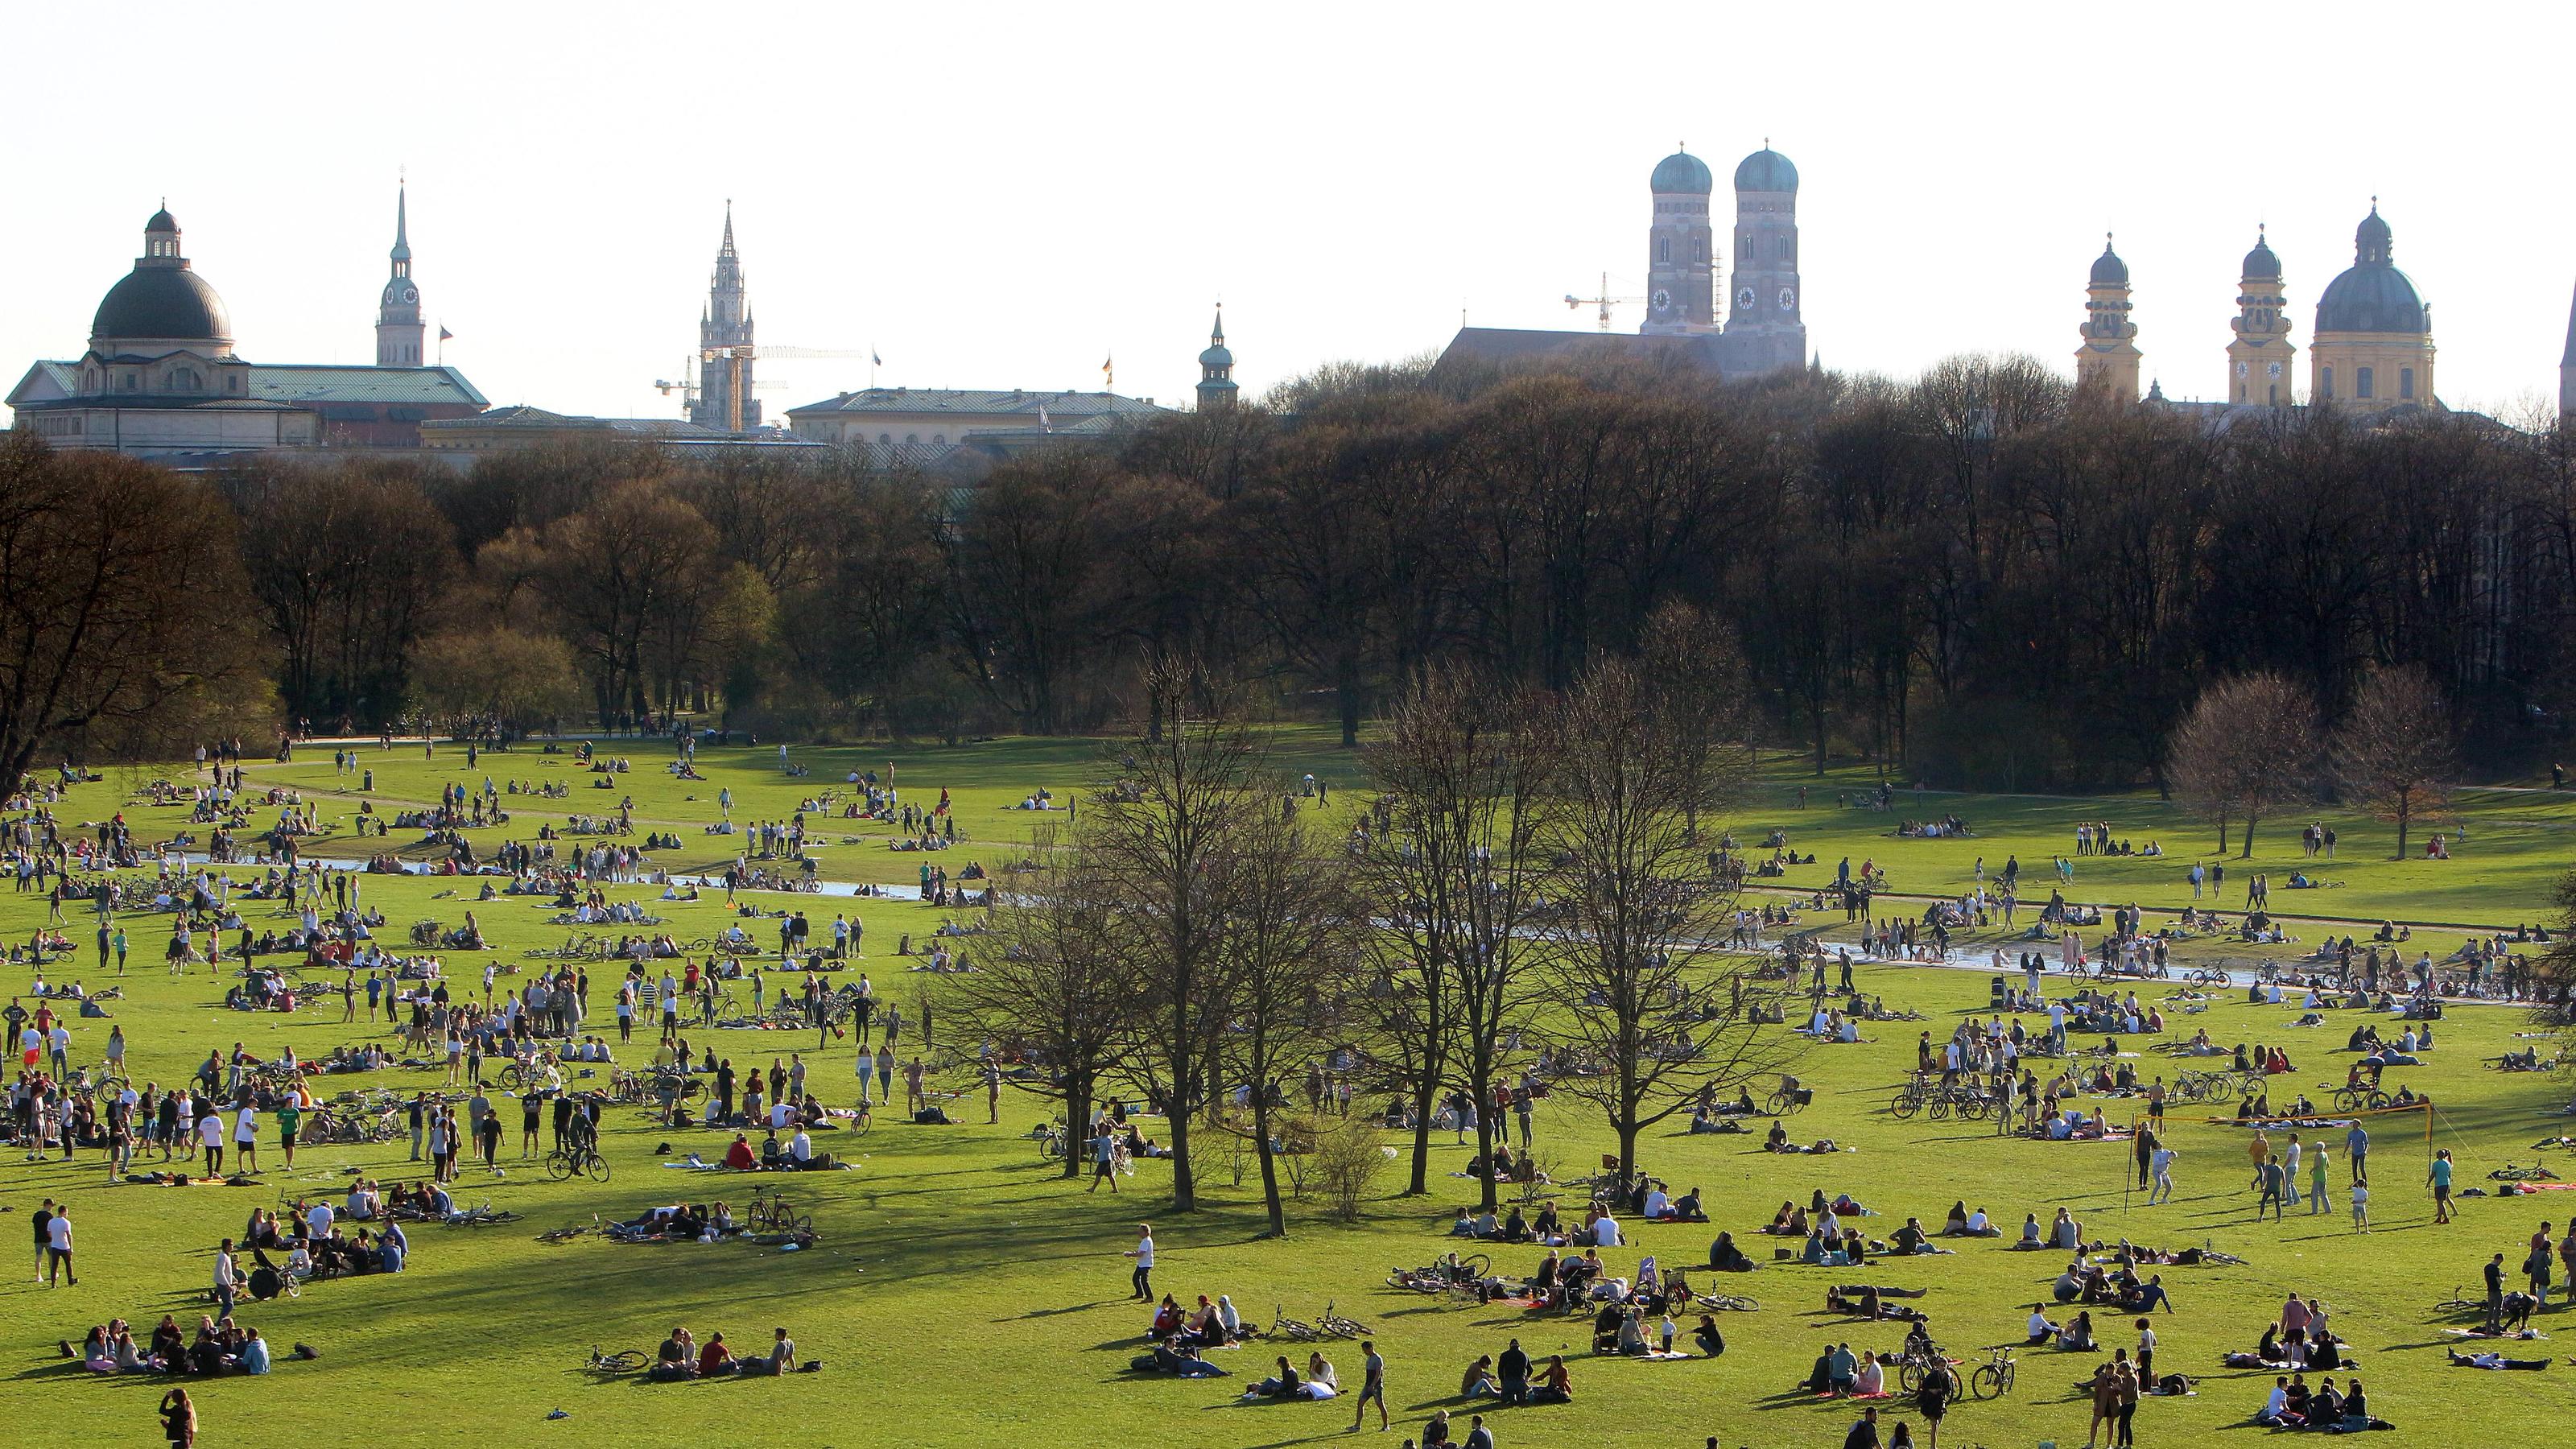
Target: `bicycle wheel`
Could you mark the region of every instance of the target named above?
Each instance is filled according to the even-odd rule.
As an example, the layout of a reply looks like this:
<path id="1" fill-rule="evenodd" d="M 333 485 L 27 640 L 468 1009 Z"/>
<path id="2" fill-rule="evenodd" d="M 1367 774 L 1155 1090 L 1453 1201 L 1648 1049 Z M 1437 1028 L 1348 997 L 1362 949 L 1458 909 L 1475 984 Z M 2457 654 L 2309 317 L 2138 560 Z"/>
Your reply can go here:
<path id="1" fill-rule="evenodd" d="M 545 1161 L 545 1169 L 549 1178 L 556 1181 L 566 1180 L 573 1175 L 574 1168 L 568 1155 L 560 1150 L 549 1154 Z"/>
<path id="2" fill-rule="evenodd" d="M 580 1165 L 581 1171 L 592 1180 L 603 1183 L 609 1180 L 611 1173 L 610 1167 L 606 1159 L 595 1151 L 583 1153 Z"/>
<path id="3" fill-rule="evenodd" d="M 1927 1102 L 1927 1114 L 1932 1121 L 1944 1120 L 1950 1116 L 1952 1108 L 1951 1100 L 1946 1093 L 1933 1095 Z"/>
<path id="4" fill-rule="evenodd" d="M 1900 1120 L 1910 1119 L 1922 1104 L 1921 1097 L 1907 1091 L 1900 1091 L 1891 1099 L 1888 1111 Z"/>
<path id="5" fill-rule="evenodd" d="M 852 1121 L 846 1129 L 853 1139 L 864 1137 L 872 1127 L 873 1119 L 872 1112 L 863 1111 Z M 1059 1139 L 1044 1151 L 1044 1155 L 1050 1157 L 1060 1157 L 1066 1154 L 1066 1146 Z"/>
<path id="6" fill-rule="evenodd" d="M 1915 1394 L 1921 1385 L 1922 1367 L 1914 1362 L 1906 1362 L 1900 1367 L 1899 1380 L 1901 1392 L 1909 1397 Z"/>
<path id="7" fill-rule="evenodd" d="M 1993 1365 L 1979 1367 L 1970 1378 L 1970 1386 L 1973 1396 L 1981 1400 L 1998 1396 L 2004 1391 L 2000 1373 Z"/>

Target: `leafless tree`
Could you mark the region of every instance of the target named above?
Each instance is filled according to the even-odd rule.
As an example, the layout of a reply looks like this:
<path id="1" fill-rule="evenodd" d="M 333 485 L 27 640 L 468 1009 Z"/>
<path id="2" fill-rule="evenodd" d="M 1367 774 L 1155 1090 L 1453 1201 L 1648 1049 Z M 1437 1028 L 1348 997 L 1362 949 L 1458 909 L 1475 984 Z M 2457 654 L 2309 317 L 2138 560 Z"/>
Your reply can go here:
<path id="1" fill-rule="evenodd" d="M 2279 674 L 2263 673 L 2225 679 L 2205 689 L 2169 743 L 2167 773 L 2185 807 L 2219 827 L 2219 853 L 2226 852 L 2229 821 L 2243 821 L 2242 857 L 2251 857 L 2257 824 L 2280 809 L 2311 797 L 2319 747 L 2313 705 L 2304 691 Z"/>
<path id="2" fill-rule="evenodd" d="M 2351 712 L 2332 737 L 2331 758 L 2335 776 L 2356 804 L 2397 825 L 2396 859 L 2406 858 L 2410 826 L 2418 820 L 2436 819 L 2447 807 L 2459 766 L 2446 700 L 2420 668 L 2403 666 L 2375 671 L 2365 679 Z"/>
<path id="3" fill-rule="evenodd" d="M 1030 858 L 1043 863 L 1037 872 L 1014 875 L 995 913 L 994 947 L 979 954 L 978 969 L 958 978 L 942 1007 L 1028 1072 L 1004 1077 L 1007 1084 L 1054 1102 L 1066 1131 L 1065 1177 L 1081 1172 L 1086 1130 L 1102 1083 L 1113 1071 L 1137 984 L 1121 937 L 1128 924 L 1105 877 L 1075 847 L 1059 850 L 1056 832 L 1042 827 L 1033 839 Z"/>
<path id="4" fill-rule="evenodd" d="M 1276 1160 L 1288 1077 L 1333 1041 L 1345 1001 L 1355 931 L 1341 861 L 1292 811 L 1247 810 L 1219 869 L 1222 975 L 1227 987 L 1227 1023 L 1218 1046 L 1226 1075 L 1244 1093 L 1272 1237 L 1287 1231 Z M 1310 1152 L 1311 1141 L 1295 1147 Z"/>
<path id="5" fill-rule="evenodd" d="M 1711 887 L 1690 819 L 1717 801 L 1723 781 L 1686 734 L 1671 728 L 1664 701 L 1635 665 L 1611 659 L 1595 666 L 1554 710 L 1547 748 L 1554 765 L 1553 801 L 1538 842 L 1552 863 L 1545 977 L 1555 997 L 1539 1021 L 1574 1070 L 1557 1077 L 1556 1090 L 1600 1108 L 1619 1141 L 1619 1170 L 1634 1171 L 1639 1134 L 1690 1102 L 1702 1090 L 1737 1085 L 1786 1057 L 1785 1036 L 1763 1030 L 1753 1009 L 1759 998 L 1693 991 L 1730 899 Z"/>
<path id="6" fill-rule="evenodd" d="M 1390 714 L 1382 738 L 1363 755 L 1376 795 L 1368 836 L 1356 851 L 1355 873 L 1383 920 L 1371 943 L 1380 963 L 1379 1020 L 1406 1067 L 1416 1112 L 1412 1193 L 1425 1192 L 1430 1118 L 1441 1086 L 1452 1081 L 1479 1106 L 1479 1155 L 1488 1161 L 1504 1126 L 1491 1110 L 1507 1044 L 1531 1007 L 1534 905 L 1544 887 L 1535 850 L 1544 809 L 1547 761 L 1531 741 L 1526 703 L 1516 694 L 1453 669 L 1428 669 Z M 1491 1174 L 1482 1181 L 1485 1205 L 1496 1204 Z"/>

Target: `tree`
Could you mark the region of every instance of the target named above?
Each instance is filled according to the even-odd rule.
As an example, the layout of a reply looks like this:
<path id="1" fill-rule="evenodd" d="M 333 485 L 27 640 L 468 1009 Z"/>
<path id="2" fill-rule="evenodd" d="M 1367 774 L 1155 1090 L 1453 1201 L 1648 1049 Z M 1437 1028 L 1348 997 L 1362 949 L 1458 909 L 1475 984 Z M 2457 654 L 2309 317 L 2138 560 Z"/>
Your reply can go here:
<path id="1" fill-rule="evenodd" d="M 2446 701 L 2420 668 L 2412 665 L 2376 670 L 2365 679 L 2352 711 L 2334 734 L 2330 751 L 2335 777 L 2356 804 L 2397 825 L 2396 859 L 2406 859 L 2410 826 L 2419 819 L 2435 818 L 2446 808 L 2458 765 Z"/>
<path id="2" fill-rule="evenodd" d="M 1023 1062 L 1034 1071 L 1004 1081 L 1056 1103 L 1068 1133 L 1063 1175 L 1070 1178 L 1081 1172 L 1084 1135 L 1101 1082 L 1117 1065 L 1121 1025 L 1133 1005 L 1135 984 L 1119 936 L 1125 922 L 1105 876 L 1073 849 L 1058 851 L 1054 831 L 1042 828 L 1032 845 L 1032 858 L 1046 863 L 1038 872 L 1018 878 L 1006 904 L 995 910 L 997 949 L 980 953 L 977 970 L 958 977 L 942 1008 L 957 1013 L 968 1034 L 990 1040 L 1007 1060 Z"/>
<path id="3" fill-rule="evenodd" d="M 433 636 L 420 644 L 411 662 L 416 691 L 421 707 L 462 737 L 486 732 L 527 733 L 581 708 L 580 678 L 571 648 L 560 639 L 496 626 Z"/>
<path id="4" fill-rule="evenodd" d="M 2218 852 L 2226 850 L 2229 821 L 2243 821 L 2242 857 L 2251 858 L 2257 824 L 2279 809 L 2310 797 L 2318 745 L 2312 705 L 2304 691 L 2279 674 L 2263 673 L 2225 679 L 2204 690 L 2169 742 L 2167 774 L 2185 807 L 2219 827 Z"/>
<path id="5" fill-rule="evenodd" d="M 1289 1075 L 1329 1043 L 1340 1016 L 1354 933 L 1339 861 L 1293 811 L 1248 809 L 1219 868 L 1221 978 L 1226 982 L 1227 1026 L 1219 1045 L 1230 1074 L 1245 1092 L 1271 1237 L 1287 1230 L 1277 1171 L 1278 1117 Z M 1276 778 L 1267 794 L 1292 799 Z"/>
<path id="6" fill-rule="evenodd" d="M 1380 904 L 1386 918 L 1370 937 L 1380 962 L 1376 1018 L 1406 1076 L 1416 1110 L 1410 1193 L 1426 1192 L 1430 1122 L 1440 1088 L 1453 1080 L 1479 1104 L 1479 1154 L 1489 1161 L 1502 1125 L 1489 1109 L 1507 1039 L 1532 1006 L 1529 964 L 1538 951 L 1530 935 L 1545 882 L 1536 850 L 1544 809 L 1546 760 L 1530 743 L 1523 701 L 1455 669 L 1428 669 L 1388 717 L 1383 740 L 1369 745 L 1363 757 L 1376 793 L 1372 827 L 1354 865 L 1364 898 Z M 1490 1173 L 1481 1181 L 1485 1207 L 1496 1206 L 1496 1186 Z"/>
<path id="7" fill-rule="evenodd" d="M 548 525 L 538 537 L 536 572 L 545 599 L 589 673 L 601 722 L 648 708 L 648 659 L 668 669 L 690 651 L 701 610 L 716 581 L 706 520 L 657 480 L 632 480 L 601 486 L 589 505 Z M 494 557 L 509 556 L 515 535 L 506 535 L 485 548 Z"/>
<path id="8" fill-rule="evenodd" d="M 274 718 L 231 513 L 207 484 L 107 451 L 56 454 L 22 429 L 0 438 L 0 780 L 16 781 L 44 751 L 92 749 L 122 758 L 169 757 L 191 742 L 252 727 L 254 717 Z"/>
<path id="9" fill-rule="evenodd" d="M 1192 1120 L 1216 1100 L 1217 1050 L 1229 1003 L 1224 950 L 1226 868 L 1250 812 L 1269 805 L 1254 795 L 1254 782 L 1264 776 L 1258 741 L 1238 720 L 1193 706 L 1204 685 L 1189 666 L 1168 659 L 1152 665 L 1147 682 L 1164 725 L 1159 738 L 1130 737 L 1111 761 L 1111 780 L 1086 803 L 1075 843 L 1119 913 L 1116 928 L 1133 986 L 1132 1008 L 1123 1019 L 1121 1070 L 1165 1107 L 1171 1132 L 1175 1211 L 1196 1209 Z"/>
<path id="10" fill-rule="evenodd" d="M 1634 665 L 1608 659 L 1590 669 L 1551 717 L 1552 806 L 1538 843 L 1554 867 L 1547 892 L 1562 907 L 1545 922 L 1546 975 L 1554 999 L 1540 1023 L 1566 1055 L 1597 1070 L 1560 1078 L 1557 1090 L 1599 1107 L 1618 1139 L 1620 1172 L 1633 1171 L 1639 1134 L 1691 1101 L 1699 1091 L 1736 1085 L 1784 1057 L 1786 1036 L 1761 1032 L 1752 994 L 1722 999 L 1712 990 L 1694 1001 L 1694 971 L 1715 940 L 1729 899 L 1711 886 L 1690 818 L 1719 800 L 1725 781 L 1684 733 L 1670 728 L 1665 703 Z"/>

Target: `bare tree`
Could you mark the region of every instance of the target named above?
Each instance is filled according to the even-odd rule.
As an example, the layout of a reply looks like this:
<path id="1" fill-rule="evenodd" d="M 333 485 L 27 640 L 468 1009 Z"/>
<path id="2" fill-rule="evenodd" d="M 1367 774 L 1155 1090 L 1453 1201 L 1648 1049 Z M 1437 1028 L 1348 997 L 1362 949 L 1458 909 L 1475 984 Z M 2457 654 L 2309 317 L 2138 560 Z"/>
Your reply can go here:
<path id="1" fill-rule="evenodd" d="M 29 431 L 0 436 L 0 781 L 16 781 L 44 751 L 86 745 L 127 755 L 171 758 L 188 742 L 241 730 L 250 711 L 275 718 L 252 627 L 232 515 L 206 484 L 140 461 L 100 451 L 55 455 Z"/>
<path id="2" fill-rule="evenodd" d="M 1557 1077 L 1557 1090 L 1600 1107 L 1618 1139 L 1620 1172 L 1634 1171 L 1638 1135 L 1688 1103 L 1699 1091 L 1736 1085 L 1786 1057 L 1785 1035 L 1761 1031 L 1753 997 L 1692 996 L 1696 968 L 1715 943 L 1728 898 L 1710 887 L 1690 820 L 1717 800 L 1723 781 L 1685 733 L 1669 728 L 1658 694 L 1634 665 L 1610 660 L 1594 667 L 1562 701 L 1553 718 L 1554 801 L 1539 842 L 1554 864 L 1546 935 L 1546 977 L 1556 996 L 1542 1022 L 1574 1070 Z"/>
<path id="3" fill-rule="evenodd" d="M 2178 796 L 2196 814 L 2219 825 L 2219 853 L 2226 851 L 2226 827 L 2231 820 L 2243 821 L 2242 857 L 2251 857 L 2258 822 L 2280 809 L 2311 797 L 2319 747 L 2312 703 L 2304 691 L 2279 674 L 2263 673 L 2225 679 L 2204 690 L 2169 742 L 2167 772 Z"/>
<path id="4" fill-rule="evenodd" d="M 1378 791 L 1375 828 L 1356 857 L 1367 895 L 1390 918 L 1374 937 L 1390 980 L 1400 973 L 1413 991 L 1393 1004 L 1400 1033 L 1414 1041 L 1416 1123 L 1413 1192 L 1425 1191 L 1429 1122 L 1439 1085 L 1453 1079 L 1479 1106 L 1479 1156 L 1489 1163 L 1503 1125 L 1490 1110 L 1505 1048 L 1530 1007 L 1533 909 L 1545 882 L 1535 854 L 1544 801 L 1546 761 L 1529 743 L 1520 699 L 1454 671 L 1432 670 L 1392 710 L 1382 739 L 1363 756 Z M 1488 1172 L 1482 1181 L 1484 1206 L 1496 1206 L 1496 1185 Z"/>
<path id="5" fill-rule="evenodd" d="M 1287 1229 L 1278 1178 L 1279 1108 L 1286 1099 L 1286 1078 L 1330 1041 L 1341 1011 L 1354 935 L 1341 864 L 1292 811 L 1247 811 L 1220 868 L 1223 976 L 1227 986 L 1227 1027 L 1219 1042 L 1227 1072 L 1245 1094 L 1271 1236 L 1283 1235 Z"/>
<path id="6" fill-rule="evenodd" d="M 1112 779 L 1088 803 L 1077 845 L 1119 914 L 1115 929 L 1128 963 L 1135 995 L 1122 1023 L 1121 1071 L 1165 1106 L 1172 1139 L 1175 1211 L 1196 1209 L 1191 1120 L 1214 1101 L 1217 1045 L 1228 1013 L 1222 884 L 1248 813 L 1268 804 L 1255 796 L 1255 782 L 1266 777 L 1258 741 L 1238 720 L 1194 708 L 1204 684 L 1187 665 L 1165 659 L 1149 667 L 1147 683 L 1164 724 L 1159 738 L 1130 737 L 1112 762 Z"/>
<path id="7" fill-rule="evenodd" d="M 2406 858 L 2410 826 L 2418 820 L 2437 818 L 2447 807 L 2459 764 L 2445 699 L 2419 667 L 2403 666 L 2374 671 L 2364 682 L 2351 713 L 2332 738 L 2331 755 L 2335 776 L 2356 804 L 2397 825 L 2396 859 Z"/>
<path id="8" fill-rule="evenodd" d="M 1121 938 L 1126 922 L 1105 877 L 1076 849 L 1058 851 L 1054 832 L 1042 828 L 1032 842 L 1031 858 L 1047 863 L 1037 872 L 1016 877 L 995 913 L 996 948 L 980 954 L 977 970 L 958 978 L 942 1006 L 956 1014 L 967 1030 L 1028 1069 L 1005 1077 L 1006 1083 L 1057 1103 L 1066 1129 L 1065 1177 L 1081 1172 L 1082 1143 L 1100 1085 L 1117 1063 L 1121 1028 L 1135 997 L 1135 984 Z"/>

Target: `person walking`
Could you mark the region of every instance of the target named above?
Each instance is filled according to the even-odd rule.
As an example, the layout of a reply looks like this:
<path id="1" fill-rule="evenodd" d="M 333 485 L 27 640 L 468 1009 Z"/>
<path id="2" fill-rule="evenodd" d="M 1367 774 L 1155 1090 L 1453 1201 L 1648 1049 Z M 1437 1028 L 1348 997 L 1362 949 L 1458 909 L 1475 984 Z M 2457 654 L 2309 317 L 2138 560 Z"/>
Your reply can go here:
<path id="1" fill-rule="evenodd" d="M 2261 1170 L 2261 1196 L 2258 1201 L 2257 1218 L 2259 1222 L 2266 1208 L 2270 1209 L 2276 1222 L 2281 1219 L 2284 1186 L 2286 1182 L 2286 1174 L 2277 1156 L 2267 1158 Z"/>
<path id="2" fill-rule="evenodd" d="M 2438 1151 L 2428 1171 L 2428 1177 L 2435 1203 L 2435 1224 L 2447 1224 L 2452 1220 L 2451 1195 L 2454 1166 L 2449 1148 L 2443 1148 Z M 2361 1184 L 2356 1176 L 2354 1185 L 2358 1188 Z"/>
<path id="3" fill-rule="evenodd" d="M 196 1409 L 184 1388 L 175 1388 L 165 1393 L 158 1410 L 164 1436 L 171 1449 L 193 1449 L 198 1427 Z"/>
<path id="4" fill-rule="evenodd" d="M 2321 1139 L 2311 1150 L 2309 1163 L 2310 1181 L 2310 1215 L 2330 1212 L 2327 1196 L 2329 1181 L 2329 1152 Z"/>
<path id="5" fill-rule="evenodd" d="M 34 1258 L 34 1280 L 39 1286 L 43 1283 L 50 1250 L 49 1224 L 57 1206 L 52 1198 L 46 1198 L 32 1218 Z"/>
<path id="6" fill-rule="evenodd" d="M 1097 1124 L 1089 1145 L 1094 1165 L 1093 1179 L 1086 1192 L 1095 1192 L 1104 1180 L 1115 1194 L 1119 1192 L 1115 1174 L 1116 1142 L 1113 1128 L 1105 1114 Z"/>
<path id="7" fill-rule="evenodd" d="M 1359 1392 L 1354 1421 L 1349 1432 L 1357 1432 L 1364 1422 L 1365 1410 L 1373 1399 L 1381 1413 L 1381 1433 L 1391 1428 L 1385 1397 L 1385 1364 L 1373 1341 L 1363 1340 L 1364 1378 Z"/>
<path id="8" fill-rule="evenodd" d="M 1131 1285 L 1135 1300 L 1151 1303 L 1152 1299 L 1151 1281 L 1150 1277 L 1154 1262 L 1154 1243 L 1149 1223 L 1139 1223 L 1140 1239 L 1137 1246 L 1123 1255 L 1136 1261 L 1131 1274 Z"/>
<path id="9" fill-rule="evenodd" d="M 2172 1164 L 2177 1154 L 2169 1145 L 2158 1143 L 2152 1164 L 2153 1182 L 2148 1201 L 2150 1206 L 2170 1202 L 2174 1189 L 2171 1173 Z"/>
<path id="10" fill-rule="evenodd" d="M 77 1282 L 72 1270 L 74 1241 L 67 1203 L 56 1208 L 44 1224 L 47 1269 L 46 1286 L 51 1287 L 67 1282 L 75 1287 Z"/>

